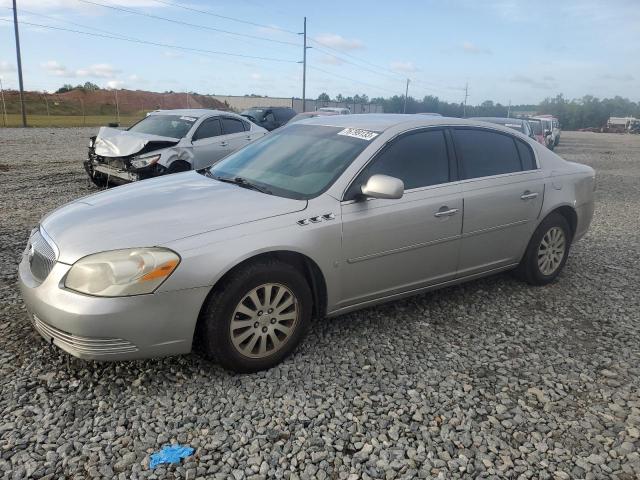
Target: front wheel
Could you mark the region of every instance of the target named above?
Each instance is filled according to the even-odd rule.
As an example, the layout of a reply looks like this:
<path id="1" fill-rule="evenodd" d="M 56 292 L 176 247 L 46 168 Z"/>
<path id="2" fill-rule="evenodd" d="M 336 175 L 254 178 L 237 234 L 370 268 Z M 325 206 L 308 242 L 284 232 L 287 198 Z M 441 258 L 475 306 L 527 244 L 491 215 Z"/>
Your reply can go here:
<path id="1" fill-rule="evenodd" d="M 275 260 L 266 260 L 249 265 L 233 273 L 218 287 L 213 291 L 208 300 L 201 319 L 203 327 L 201 331 L 205 352 L 226 368 L 238 372 L 253 372 L 269 368 L 277 364 L 292 352 L 304 336 L 310 322 L 312 313 L 312 294 L 305 277 L 294 266 Z"/>
<path id="2" fill-rule="evenodd" d="M 516 270 L 518 276 L 532 285 L 545 285 L 555 280 L 566 263 L 572 238 L 571 230 L 565 217 L 557 213 L 552 213 L 538 226 L 531 239 L 524 256 Z"/>

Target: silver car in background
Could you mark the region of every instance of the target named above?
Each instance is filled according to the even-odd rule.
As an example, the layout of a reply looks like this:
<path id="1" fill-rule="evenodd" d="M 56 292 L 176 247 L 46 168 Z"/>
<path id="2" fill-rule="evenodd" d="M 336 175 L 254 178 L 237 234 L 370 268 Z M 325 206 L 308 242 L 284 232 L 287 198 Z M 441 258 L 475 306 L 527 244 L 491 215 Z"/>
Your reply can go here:
<path id="1" fill-rule="evenodd" d="M 531 285 L 545 285 L 557 278 L 566 261 L 571 244 L 581 238 L 589 228 L 594 208 L 594 171 L 589 167 L 567 161 L 513 129 L 476 121 L 420 115 L 362 114 L 315 118 L 288 125 L 237 151 L 209 169 L 168 176 L 91 195 L 68 204 L 48 214 L 33 231 L 19 267 L 20 288 L 33 325 L 45 339 L 73 355 L 86 359 L 121 360 L 190 352 L 195 339 L 202 343 L 205 352 L 227 368 L 239 371 L 254 371 L 274 366 L 295 349 L 313 318 L 330 316 L 511 269 Z"/>
<path id="2" fill-rule="evenodd" d="M 182 110 L 160 110 L 149 113 L 145 118 L 125 130 L 107 127 L 101 127 L 96 137 L 90 138 L 88 157 L 84 163 L 85 169 L 90 178 L 96 185 L 119 184 L 145 179 L 167 174 L 208 167 L 224 157 L 266 134 L 267 130 L 234 113 L 208 109 L 184 109 Z"/>

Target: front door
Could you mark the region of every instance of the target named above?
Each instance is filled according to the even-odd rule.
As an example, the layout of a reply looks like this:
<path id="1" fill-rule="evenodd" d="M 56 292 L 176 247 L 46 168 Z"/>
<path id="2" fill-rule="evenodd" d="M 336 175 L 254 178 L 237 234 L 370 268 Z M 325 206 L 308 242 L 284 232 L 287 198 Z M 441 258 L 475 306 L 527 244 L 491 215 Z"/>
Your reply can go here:
<path id="1" fill-rule="evenodd" d="M 382 150 L 357 177 L 349 189 L 341 206 L 343 230 L 343 250 L 341 270 L 341 306 L 348 306 L 450 280 L 455 276 L 458 257 L 463 213 L 462 191 L 459 183 L 451 183 L 452 173 L 444 131 L 440 129 L 428 129 L 405 134 L 395 139 Z M 359 188 L 373 174 L 383 174 L 399 178 L 405 182 L 405 192 L 402 198 L 393 200 L 364 198 L 358 196 Z"/>

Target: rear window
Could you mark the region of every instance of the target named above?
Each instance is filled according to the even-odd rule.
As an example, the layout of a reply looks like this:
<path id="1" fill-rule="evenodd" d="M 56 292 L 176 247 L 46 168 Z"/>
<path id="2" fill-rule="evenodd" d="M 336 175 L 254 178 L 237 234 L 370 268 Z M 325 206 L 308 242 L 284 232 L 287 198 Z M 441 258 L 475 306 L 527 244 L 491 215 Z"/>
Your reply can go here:
<path id="1" fill-rule="evenodd" d="M 521 161 L 523 170 L 532 170 L 537 168 L 534 155 L 532 150 L 530 146 L 521 141 L 516 139 L 516 144 Z"/>
<path id="2" fill-rule="evenodd" d="M 245 130 L 244 123 L 240 120 L 232 118 L 224 117 L 221 119 L 224 133 L 226 135 L 242 132 L 246 131 Z"/>
<path id="3" fill-rule="evenodd" d="M 469 179 L 522 171 L 522 167 L 515 141 L 510 135 L 477 129 L 459 129 L 454 129 L 457 154 L 461 155 L 464 178 Z"/>

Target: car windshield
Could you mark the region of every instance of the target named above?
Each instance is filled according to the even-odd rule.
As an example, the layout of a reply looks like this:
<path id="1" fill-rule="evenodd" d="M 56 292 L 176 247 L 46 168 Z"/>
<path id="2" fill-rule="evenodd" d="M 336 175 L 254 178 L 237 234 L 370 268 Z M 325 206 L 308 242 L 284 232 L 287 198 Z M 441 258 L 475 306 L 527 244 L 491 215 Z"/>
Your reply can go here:
<path id="1" fill-rule="evenodd" d="M 196 117 L 173 115 L 150 115 L 145 118 L 128 129 L 129 131 L 178 139 L 183 138 L 195 123 L 197 119 Z"/>
<path id="2" fill-rule="evenodd" d="M 241 113 L 242 116 L 246 116 L 251 117 L 257 120 L 263 119 L 265 110 L 261 109 L 249 109 L 242 112 Z"/>
<path id="3" fill-rule="evenodd" d="M 228 179 L 241 178 L 268 190 L 276 195 L 297 199 L 310 199 L 325 191 L 366 147 L 375 134 L 355 129 L 345 129 L 340 127 L 294 124 L 272 133 L 232 154 L 208 169 L 210 176 Z"/>
<path id="4" fill-rule="evenodd" d="M 529 123 L 535 135 L 542 135 L 542 126 L 541 122 L 537 121 L 529 121 Z"/>

